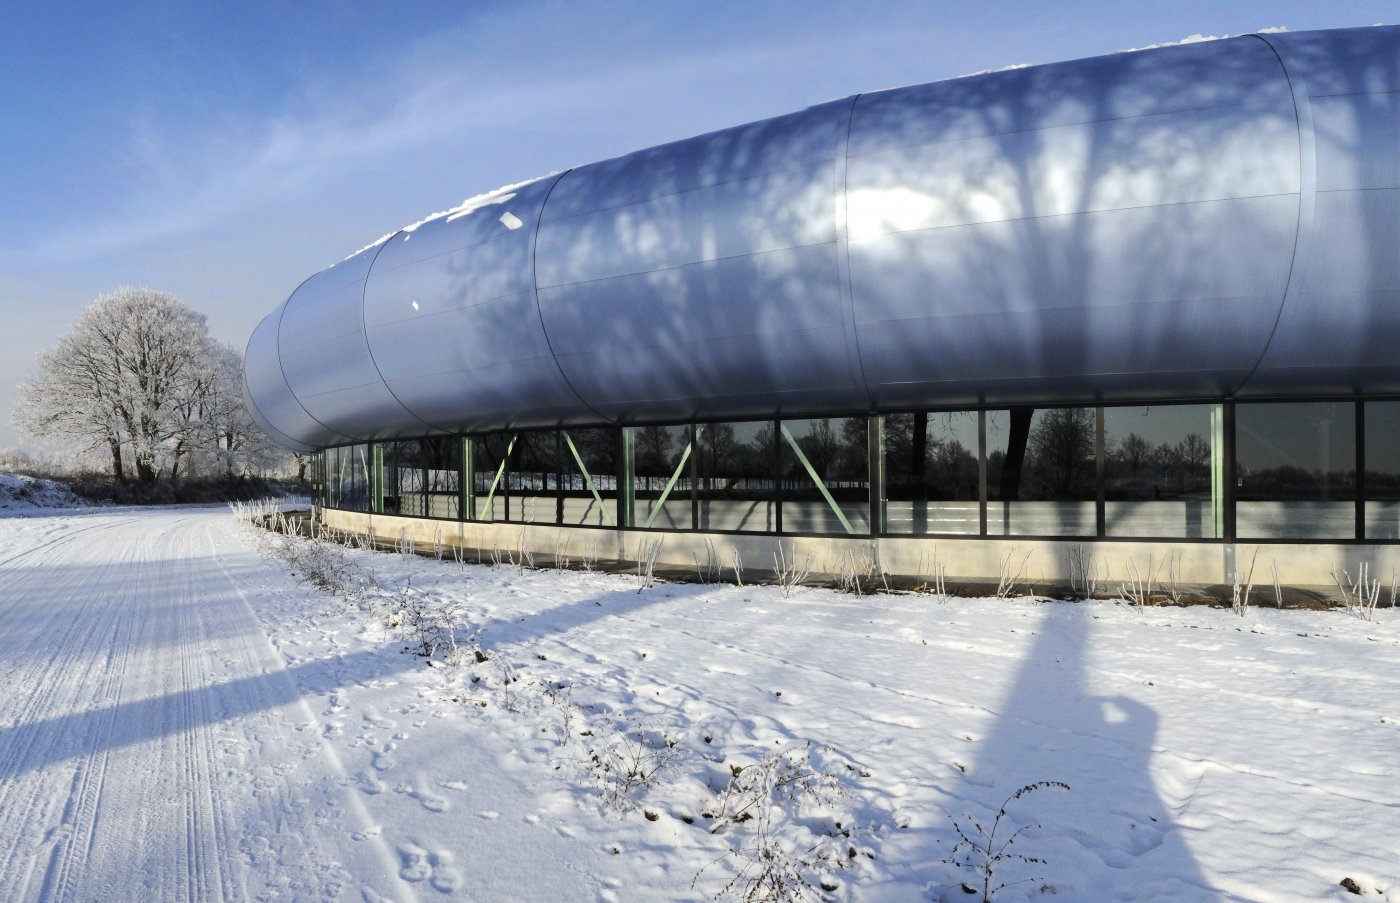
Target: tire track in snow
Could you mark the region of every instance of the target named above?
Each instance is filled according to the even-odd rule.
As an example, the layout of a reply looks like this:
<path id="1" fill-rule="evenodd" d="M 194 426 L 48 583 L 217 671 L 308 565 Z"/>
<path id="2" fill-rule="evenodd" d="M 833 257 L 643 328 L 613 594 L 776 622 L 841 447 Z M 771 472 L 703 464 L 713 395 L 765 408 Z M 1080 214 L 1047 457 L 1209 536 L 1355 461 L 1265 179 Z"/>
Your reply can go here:
<path id="1" fill-rule="evenodd" d="M 130 629 L 118 614 L 125 595 L 88 595 L 82 582 L 65 569 L 74 564 L 85 568 L 81 546 L 71 541 L 74 534 L 101 528 L 120 528 L 120 523 L 77 530 L 43 545 L 54 548 L 57 571 L 0 572 L 0 591 L 23 602 L 34 592 L 80 600 L 76 609 L 61 605 L 49 605 L 34 613 L 44 618 L 37 632 L 54 652 L 38 673 L 27 675 L 28 680 L 8 680 L 12 695 L 24 700 L 9 723 L 18 726 L 31 725 L 59 715 L 97 709 L 114 698 L 111 681 L 89 682 L 93 667 L 103 663 L 82 661 L 103 647 L 113 654 L 122 647 L 123 634 Z M 17 735 L 11 730 L 0 747 L 0 836 L 18 838 L 0 868 L 0 894 L 7 899 L 20 898 L 36 872 L 45 848 L 71 846 L 75 821 L 83 816 L 82 805 L 95 780 L 100 786 L 103 763 L 88 763 L 79 755 L 89 737 L 47 736 L 33 729 Z M 6 659 L 43 659 L 33 648 L 6 649 Z M 34 762 L 55 759 L 54 744 L 65 753 L 58 762 L 36 770 Z M 18 776 L 37 771 L 39 776 L 19 782 Z M 57 814 L 58 824 L 46 824 Z M 40 825 L 47 825 L 36 840 Z"/>
<path id="2" fill-rule="evenodd" d="M 0 867 L 0 900 L 206 900 L 371 898 L 409 900 L 415 895 L 396 876 L 397 864 L 379 839 L 355 844 L 343 815 L 371 829 L 373 824 L 321 739 L 305 729 L 315 721 L 283 659 L 269 643 L 240 584 L 269 573 L 257 558 L 216 523 L 225 514 L 156 511 L 116 519 L 100 516 L 79 526 L 0 523 L 0 543 L 19 535 L 28 546 L 7 557 L 0 571 L 0 681 L 0 794 Z M 350 871 L 371 873 L 352 887 Z"/>

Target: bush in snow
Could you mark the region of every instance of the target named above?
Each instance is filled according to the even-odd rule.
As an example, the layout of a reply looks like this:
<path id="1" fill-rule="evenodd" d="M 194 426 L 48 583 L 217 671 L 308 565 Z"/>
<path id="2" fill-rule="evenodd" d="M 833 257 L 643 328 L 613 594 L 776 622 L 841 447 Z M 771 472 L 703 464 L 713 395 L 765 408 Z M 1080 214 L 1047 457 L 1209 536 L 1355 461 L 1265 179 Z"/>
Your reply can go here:
<path id="1" fill-rule="evenodd" d="M 716 803 L 710 827 L 711 834 L 731 834 L 735 842 L 732 850 L 712 865 L 728 860 L 737 863 L 735 875 L 715 894 L 716 900 L 727 897 L 747 903 L 820 900 L 841 888 L 840 872 L 850 869 L 859 855 L 872 856 L 858 841 L 853 817 L 844 810 L 848 795 L 843 781 L 858 771 L 849 763 L 836 761 L 835 751 L 828 747 L 813 748 L 809 742 L 771 752 L 750 765 L 731 765 L 729 778 Z M 709 867 L 705 867 L 692 882 L 693 887 Z"/>
<path id="2" fill-rule="evenodd" d="M 593 731 L 596 739 L 587 750 L 589 766 L 601 788 L 605 805 L 616 811 L 626 811 L 632 808 L 639 793 L 656 785 L 678 764 L 682 754 L 677 737 L 665 728 L 645 719 L 633 722 L 596 724 Z"/>
<path id="3" fill-rule="evenodd" d="M 1034 880 L 1030 878 L 995 883 L 998 868 L 1008 863 L 1045 864 L 1045 859 L 1024 854 L 1010 849 L 1026 831 L 1040 827 L 1035 822 L 1024 824 L 1008 834 L 1002 833 L 998 836 L 1004 820 L 1008 817 L 1008 808 L 1013 802 L 1042 789 L 1058 789 L 1068 791 L 1069 785 L 1056 781 L 1041 781 L 1023 786 L 1005 800 L 993 820 L 990 828 L 985 827 L 973 816 L 966 814 L 952 821 L 959 838 L 947 862 L 972 871 L 981 882 L 981 903 L 991 903 L 996 893 L 1009 886 Z M 964 884 L 963 890 L 973 894 L 978 892 L 977 888 Z"/>

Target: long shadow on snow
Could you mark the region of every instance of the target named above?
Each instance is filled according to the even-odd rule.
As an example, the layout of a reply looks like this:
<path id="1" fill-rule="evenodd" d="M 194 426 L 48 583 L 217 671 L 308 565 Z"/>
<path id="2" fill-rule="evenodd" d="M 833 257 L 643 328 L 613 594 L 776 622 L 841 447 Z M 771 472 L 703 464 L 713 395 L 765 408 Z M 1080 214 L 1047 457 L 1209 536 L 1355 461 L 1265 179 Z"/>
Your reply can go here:
<path id="1" fill-rule="evenodd" d="M 1154 785 L 1150 770 L 1159 722 L 1156 711 L 1135 697 L 1096 695 L 1087 675 L 1086 656 L 1093 629 L 1091 605 L 1047 605 L 1034 641 L 1000 710 L 995 726 L 979 747 L 976 765 L 968 776 L 965 796 L 982 804 L 992 815 L 1009 795 L 1019 787 L 1042 780 L 1064 781 L 1073 788 L 1066 795 L 1042 790 L 1011 805 L 1012 829 L 1030 820 L 1054 825 L 1082 846 L 1082 853 L 1061 845 L 1059 856 L 1031 835 L 1019 841 L 1012 851 L 1030 855 L 1045 855 L 1052 865 L 1070 866 L 1063 857 L 1079 857 L 1084 890 L 1112 896 L 1111 884 L 1119 880 L 1140 891 L 1149 880 L 1159 882 L 1152 892 L 1177 901 L 1218 901 L 1221 896 L 1211 888 Z"/>
<path id="2" fill-rule="evenodd" d="M 293 704 L 302 698 L 328 694 L 346 686 L 401 674 L 423 666 L 422 658 L 404 653 L 402 642 L 382 647 L 301 662 L 283 669 L 213 685 L 177 691 L 159 696 L 11 726 L 0 730 L 0 782 L 72 758 L 91 755 Z M 705 588 L 668 586 L 643 592 L 619 591 L 565 605 L 515 620 L 495 619 L 484 626 L 497 641 L 516 642 L 561 633 L 603 617 L 619 615 L 676 598 L 678 589 L 688 596 L 704 592 Z"/>

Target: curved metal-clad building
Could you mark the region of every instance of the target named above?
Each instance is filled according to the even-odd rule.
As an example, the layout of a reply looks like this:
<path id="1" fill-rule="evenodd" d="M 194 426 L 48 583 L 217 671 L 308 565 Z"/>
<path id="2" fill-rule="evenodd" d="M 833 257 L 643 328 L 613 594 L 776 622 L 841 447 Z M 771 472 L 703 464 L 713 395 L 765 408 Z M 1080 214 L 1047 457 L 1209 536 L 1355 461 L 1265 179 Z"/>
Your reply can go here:
<path id="1" fill-rule="evenodd" d="M 1392 361 L 1400 320 L 1400 28 L 1258 35 L 1005 71 L 862 95 L 581 167 L 501 192 L 394 237 L 308 279 L 257 327 L 246 350 L 249 407 L 272 438 L 304 450 L 355 441 L 512 428 L 868 412 L 946 406 L 1400 394 L 1400 370 Z"/>

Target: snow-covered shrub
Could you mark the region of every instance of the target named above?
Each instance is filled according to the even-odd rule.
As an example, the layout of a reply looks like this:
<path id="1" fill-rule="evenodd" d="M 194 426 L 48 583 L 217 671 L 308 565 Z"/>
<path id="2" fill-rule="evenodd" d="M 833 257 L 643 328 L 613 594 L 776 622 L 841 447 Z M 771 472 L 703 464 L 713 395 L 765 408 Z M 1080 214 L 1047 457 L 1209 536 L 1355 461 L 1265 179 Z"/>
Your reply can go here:
<path id="1" fill-rule="evenodd" d="M 428 659 L 438 658 L 455 663 L 460 655 L 455 631 L 463 604 L 459 599 L 439 598 L 430 593 L 414 592 L 410 582 L 399 588 L 393 597 L 396 604 L 393 614 L 397 623 L 393 625 L 404 631 L 412 643 L 414 653 Z"/>
<path id="2" fill-rule="evenodd" d="M 1258 551 L 1257 546 L 1251 559 L 1249 570 L 1242 585 L 1240 574 L 1236 571 L 1232 584 L 1232 610 L 1242 618 L 1247 611 L 1253 584 L 1253 575 Z"/>
<path id="3" fill-rule="evenodd" d="M 735 841 L 732 850 L 695 875 L 692 888 L 710 867 L 725 861 L 736 863 L 735 873 L 715 895 L 716 899 L 729 898 L 751 903 L 821 900 L 842 886 L 841 872 L 849 870 L 859 855 L 871 855 L 858 838 L 853 815 L 846 811 L 847 793 L 844 782 L 858 772 L 851 764 L 838 760 L 834 750 L 806 742 L 772 752 L 747 766 L 731 765 L 729 780 L 715 804 L 710 833 L 731 835 Z"/>
<path id="4" fill-rule="evenodd" d="M 1363 561 L 1359 566 L 1357 579 L 1352 581 L 1349 571 L 1343 570 L 1342 574 L 1345 579 L 1339 578 L 1334 570 L 1332 575 L 1342 593 L 1346 611 L 1356 615 L 1363 620 L 1372 620 L 1380 598 L 1380 579 L 1371 577 L 1369 571 L 1369 562 Z M 1390 606 L 1394 609 L 1397 586 L 1397 578 L 1393 573 L 1390 594 Z"/>
<path id="5" fill-rule="evenodd" d="M 795 543 L 786 552 L 780 540 L 773 555 L 775 580 L 783 598 L 790 598 L 793 592 L 809 578 L 814 566 L 814 557 L 809 552 L 801 563 L 797 562 Z"/>
<path id="6" fill-rule="evenodd" d="M 607 722 L 593 725 L 594 740 L 587 750 L 589 767 L 600 786 L 605 806 L 615 811 L 628 811 L 635 805 L 637 796 L 658 783 L 679 764 L 682 754 L 677 736 L 664 727 L 644 718 L 635 721 Z"/>
<path id="7" fill-rule="evenodd" d="M 1008 552 L 1003 561 L 995 596 L 1000 599 L 1007 599 L 1017 594 L 1017 588 L 1025 578 L 1025 571 L 1032 553 L 1028 551 L 1021 559 L 1018 565 L 1013 565 L 1016 552 L 1014 548 Z"/>
<path id="8" fill-rule="evenodd" d="M 654 570 L 657 557 L 663 541 L 662 538 L 650 541 L 639 540 L 637 555 L 637 574 L 639 586 L 639 591 L 650 588 L 655 585 L 655 577 Z"/>
<path id="9" fill-rule="evenodd" d="M 841 591 L 861 595 L 864 589 L 868 590 L 876 572 L 877 563 L 873 555 L 865 551 L 858 553 L 848 548 L 841 557 L 838 563 L 838 587 Z"/>

